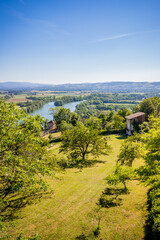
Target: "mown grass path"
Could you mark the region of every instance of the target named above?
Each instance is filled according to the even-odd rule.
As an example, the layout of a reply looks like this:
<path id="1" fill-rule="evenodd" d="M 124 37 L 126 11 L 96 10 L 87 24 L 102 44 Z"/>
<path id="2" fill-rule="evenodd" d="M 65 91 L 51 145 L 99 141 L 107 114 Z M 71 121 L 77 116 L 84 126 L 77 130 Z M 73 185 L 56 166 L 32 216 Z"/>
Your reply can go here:
<path id="1" fill-rule="evenodd" d="M 112 145 L 112 153 L 107 156 L 101 156 L 100 159 L 104 163 L 99 163 L 91 167 L 86 168 L 81 171 L 77 169 L 68 169 L 63 173 L 56 174 L 56 178 L 48 180 L 55 193 L 48 198 L 43 199 L 39 202 L 26 207 L 22 210 L 15 226 L 10 229 L 10 234 L 16 235 L 22 230 L 25 236 L 33 235 L 35 233 L 39 233 L 42 237 L 42 239 L 51 240 L 67 240 L 74 239 L 78 236 L 83 233 L 88 236 L 89 239 L 95 239 L 93 235 L 93 231 L 98 222 L 97 217 L 101 216 L 101 229 L 99 237 L 96 239 L 111 240 L 121 240 L 143 239 L 144 233 L 143 227 L 145 220 L 145 215 L 146 189 L 136 181 L 129 182 L 129 186 L 130 194 L 122 196 L 122 204 L 119 206 L 108 208 L 109 209 L 103 208 L 97 213 L 97 202 L 107 185 L 105 179 L 112 171 L 115 165 L 120 146 L 123 140 L 116 136 L 111 136 L 110 144 Z"/>

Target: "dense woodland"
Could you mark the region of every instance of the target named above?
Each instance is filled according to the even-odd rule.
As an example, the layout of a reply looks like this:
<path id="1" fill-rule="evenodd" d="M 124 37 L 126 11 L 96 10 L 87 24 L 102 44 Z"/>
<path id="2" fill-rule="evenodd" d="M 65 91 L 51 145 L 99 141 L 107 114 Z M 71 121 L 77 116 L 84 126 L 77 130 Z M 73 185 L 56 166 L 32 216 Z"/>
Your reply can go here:
<path id="1" fill-rule="evenodd" d="M 125 116 L 129 115 L 134 112 L 140 111 L 146 113 L 146 121 L 138 127 L 134 126 L 134 135 L 126 139 L 121 146 L 116 165 L 112 173 L 106 179 L 108 186 L 106 196 L 99 199 L 100 206 L 118 205 L 120 200 L 120 194 L 129 194 L 127 182 L 137 179 L 148 188 L 148 239 L 159 239 L 160 233 L 160 204 L 159 200 L 160 186 L 160 166 L 159 162 L 160 126 L 160 97 L 154 97 L 148 98 L 143 94 L 92 94 L 85 97 L 85 101 L 77 105 L 76 111 L 72 113 L 69 109 L 61 107 L 53 111 L 53 117 L 61 134 L 59 151 L 66 154 L 66 158 L 62 158 L 57 155 L 51 155 L 48 149 L 53 140 L 51 133 L 48 138 L 43 138 L 42 133 L 44 129 L 44 119 L 37 115 L 36 117 L 29 115 L 23 111 L 24 106 L 29 113 L 37 102 L 36 108 L 49 101 L 62 101 L 60 105 L 71 101 L 84 100 L 84 97 L 63 97 L 55 99 L 55 96 L 40 98 L 33 96 L 28 98 L 33 101 L 20 104 L 18 105 L 23 108 L 18 108 L 13 104 L 0 99 L 0 135 L 1 139 L 0 146 L 0 161 L 1 165 L 0 174 L 0 196 L 1 228 L 5 237 L 6 222 L 14 217 L 14 213 L 22 207 L 29 203 L 28 197 L 36 198 L 39 194 L 49 191 L 49 185 L 45 179 L 47 175 L 54 175 L 55 171 L 60 171 L 69 168 L 77 168 L 82 169 L 88 166 L 93 159 L 101 155 L 108 155 L 112 150 L 106 134 L 116 133 L 120 134 L 125 133 L 125 129 L 126 125 Z M 144 158 L 144 165 L 137 168 L 133 167 L 136 158 Z M 100 221 L 93 233 L 96 238 L 100 233 Z M 111 108 L 105 103 L 114 103 Z M 118 189 L 113 191 L 113 185 Z M 29 109 L 27 104 L 31 104 Z M 133 108 L 129 107 L 133 104 Z M 20 234 L 18 239 L 21 239 Z"/>

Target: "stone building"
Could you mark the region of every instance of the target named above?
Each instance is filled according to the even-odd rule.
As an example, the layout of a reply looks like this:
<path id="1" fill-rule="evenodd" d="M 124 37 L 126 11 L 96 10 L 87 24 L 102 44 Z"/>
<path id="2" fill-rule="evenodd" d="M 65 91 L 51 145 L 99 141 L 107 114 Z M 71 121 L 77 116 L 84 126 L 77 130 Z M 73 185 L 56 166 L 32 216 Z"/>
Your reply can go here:
<path id="1" fill-rule="evenodd" d="M 55 128 L 56 126 L 55 122 L 52 120 L 47 123 L 47 128 L 48 130 L 51 129 Z"/>
<path id="2" fill-rule="evenodd" d="M 145 113 L 141 112 L 136 112 L 138 113 L 135 113 L 125 117 L 127 122 L 126 133 L 128 135 L 132 135 L 134 129 L 133 126 L 134 122 L 138 125 L 144 122 L 145 120 Z"/>

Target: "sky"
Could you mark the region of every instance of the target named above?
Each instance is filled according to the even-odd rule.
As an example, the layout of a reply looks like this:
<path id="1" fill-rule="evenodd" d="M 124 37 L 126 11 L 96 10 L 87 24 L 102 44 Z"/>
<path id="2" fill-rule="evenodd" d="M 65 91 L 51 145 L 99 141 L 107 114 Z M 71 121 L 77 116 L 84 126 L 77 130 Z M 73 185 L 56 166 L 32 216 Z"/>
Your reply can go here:
<path id="1" fill-rule="evenodd" d="M 99 82 L 122 81 L 160 81 L 160 0 L 0 0 L 0 82 L 10 81 L 57 84 L 70 83 Z"/>

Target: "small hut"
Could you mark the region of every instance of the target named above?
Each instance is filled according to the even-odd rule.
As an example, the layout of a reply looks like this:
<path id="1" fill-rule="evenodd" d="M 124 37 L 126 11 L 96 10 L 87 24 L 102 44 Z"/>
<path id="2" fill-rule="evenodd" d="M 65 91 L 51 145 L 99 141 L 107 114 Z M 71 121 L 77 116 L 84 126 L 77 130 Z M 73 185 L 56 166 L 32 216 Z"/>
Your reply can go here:
<path id="1" fill-rule="evenodd" d="M 132 135 L 134 129 L 133 126 L 134 121 L 137 125 L 143 123 L 145 120 L 145 113 L 141 112 L 136 112 L 138 113 L 135 113 L 125 117 L 127 122 L 126 133 L 128 135 Z"/>
<path id="2" fill-rule="evenodd" d="M 51 129 L 55 128 L 56 126 L 55 122 L 52 120 L 47 123 L 47 128 L 48 130 Z"/>

